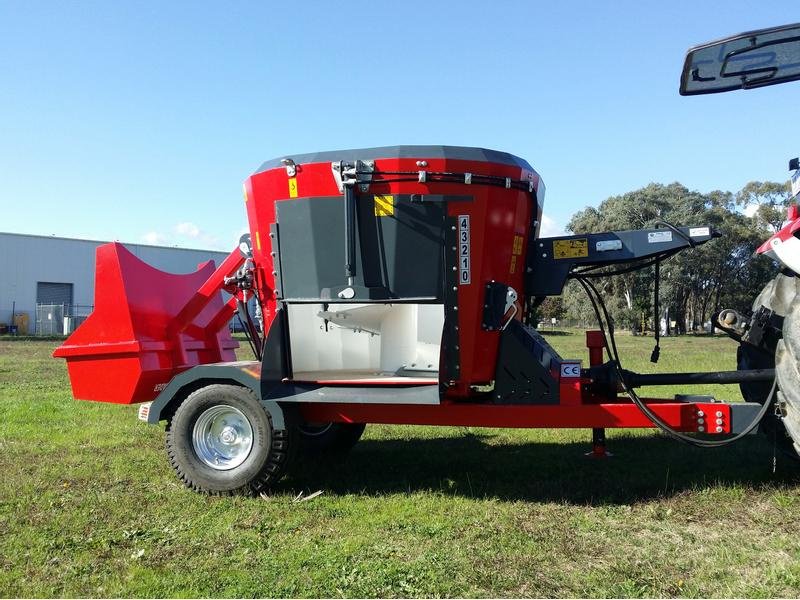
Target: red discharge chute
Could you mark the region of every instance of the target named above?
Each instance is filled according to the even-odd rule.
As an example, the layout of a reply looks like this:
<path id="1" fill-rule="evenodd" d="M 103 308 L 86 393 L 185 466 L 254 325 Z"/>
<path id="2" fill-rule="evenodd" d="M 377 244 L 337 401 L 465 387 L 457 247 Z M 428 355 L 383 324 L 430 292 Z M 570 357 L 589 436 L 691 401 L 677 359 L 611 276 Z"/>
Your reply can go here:
<path id="1" fill-rule="evenodd" d="M 230 335 L 227 325 L 235 310 L 235 298 L 224 304 L 220 292 L 224 277 L 237 269 L 245 261 L 237 249 L 231 253 L 216 270 L 212 260 L 200 265 L 195 273 L 177 275 L 160 271 L 142 261 L 118 242 L 99 246 L 96 253 L 95 306 L 93 313 L 52 355 L 66 359 L 74 397 L 80 399 L 127 404 L 152 400 L 174 375 L 195 365 L 236 360 L 234 350 L 239 345 Z"/>

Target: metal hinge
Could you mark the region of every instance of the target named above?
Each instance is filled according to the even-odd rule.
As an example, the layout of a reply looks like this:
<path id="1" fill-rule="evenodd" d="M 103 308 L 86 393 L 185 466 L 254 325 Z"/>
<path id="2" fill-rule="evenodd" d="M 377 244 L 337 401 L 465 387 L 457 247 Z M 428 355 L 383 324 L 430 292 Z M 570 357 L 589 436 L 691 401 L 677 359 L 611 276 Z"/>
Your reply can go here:
<path id="1" fill-rule="evenodd" d="M 287 174 L 290 178 L 296 176 L 297 171 L 295 162 L 290 158 L 281 159 L 281 163 L 286 169 Z"/>
<path id="2" fill-rule="evenodd" d="M 345 185 L 353 185 L 358 184 L 360 192 L 368 192 L 375 166 L 374 160 L 357 160 L 353 163 L 344 161 L 333 161 L 331 165 L 333 176 L 340 193 L 344 193 L 344 189 Z"/>

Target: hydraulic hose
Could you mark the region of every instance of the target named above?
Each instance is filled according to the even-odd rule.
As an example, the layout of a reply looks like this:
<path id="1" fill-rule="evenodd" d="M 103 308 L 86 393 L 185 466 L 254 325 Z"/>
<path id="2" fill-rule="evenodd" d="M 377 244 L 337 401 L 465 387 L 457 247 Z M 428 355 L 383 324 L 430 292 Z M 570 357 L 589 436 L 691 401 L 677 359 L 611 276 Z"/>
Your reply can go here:
<path id="1" fill-rule="evenodd" d="M 763 419 L 772 405 L 777 387 L 777 377 L 773 381 L 773 385 L 762 407 L 752 421 L 744 430 L 732 437 L 722 440 L 700 440 L 685 434 L 674 429 L 650 409 L 627 383 L 624 374 L 615 340 L 613 322 L 610 317 L 601 296 L 590 280 L 580 276 L 574 277 L 583 287 L 593 307 L 604 341 L 606 349 L 615 368 L 624 391 L 635 405 L 660 429 L 673 438 L 693 446 L 707 448 L 726 446 L 739 440 L 753 431 Z M 601 314 L 601 309 L 609 328 L 607 337 Z"/>

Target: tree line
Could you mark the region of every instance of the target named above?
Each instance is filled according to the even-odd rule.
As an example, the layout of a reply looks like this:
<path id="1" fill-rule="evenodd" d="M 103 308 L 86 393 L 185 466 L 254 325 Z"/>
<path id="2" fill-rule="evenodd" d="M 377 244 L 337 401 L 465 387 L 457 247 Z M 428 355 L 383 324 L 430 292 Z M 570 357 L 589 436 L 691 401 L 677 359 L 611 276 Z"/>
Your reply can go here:
<path id="1" fill-rule="evenodd" d="M 777 272 L 777 265 L 767 257 L 754 255 L 755 249 L 783 225 L 791 196 L 789 183 L 752 181 L 738 192 L 715 191 L 705 194 L 690 190 L 678 182 L 667 185 L 652 183 L 643 188 L 606 199 L 597 207 L 589 207 L 574 214 L 566 229 L 575 234 L 607 231 L 652 228 L 660 220 L 679 226 L 710 226 L 722 235 L 699 247 L 685 250 L 660 263 L 659 316 L 654 316 L 654 267 L 595 280 L 617 326 L 637 331 L 656 328 L 663 319 L 670 333 L 684 333 L 707 328 L 714 315 L 724 307 L 749 312 L 756 295 Z M 539 308 L 538 317 L 547 321 L 551 319 L 592 320 L 595 315 L 580 285 L 571 280 L 561 297 L 548 298 Z"/>

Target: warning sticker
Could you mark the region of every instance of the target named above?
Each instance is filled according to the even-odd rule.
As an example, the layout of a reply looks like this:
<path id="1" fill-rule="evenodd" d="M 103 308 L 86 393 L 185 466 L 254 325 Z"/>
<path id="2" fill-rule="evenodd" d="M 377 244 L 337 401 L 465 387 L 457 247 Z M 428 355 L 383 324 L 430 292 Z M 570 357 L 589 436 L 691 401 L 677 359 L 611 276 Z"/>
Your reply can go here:
<path id="1" fill-rule="evenodd" d="M 519 235 L 515 235 L 513 242 L 512 249 L 512 255 L 510 264 L 509 273 L 513 275 L 516 271 L 517 261 L 517 256 L 522 255 L 523 237 Z"/>
<path id="2" fill-rule="evenodd" d="M 374 212 L 375 216 L 382 217 L 394 215 L 394 197 L 391 195 L 374 195 Z"/>
<path id="3" fill-rule="evenodd" d="M 288 179 L 289 197 L 292 198 L 296 198 L 298 195 L 297 179 L 293 177 Z"/>
<path id="4" fill-rule="evenodd" d="M 512 250 L 512 254 L 517 255 L 521 255 L 522 253 L 523 241 L 523 237 L 520 235 L 515 235 Z"/>
<path id="5" fill-rule="evenodd" d="M 558 240 L 553 242 L 553 254 L 555 259 L 575 258 L 588 257 L 588 238 L 582 238 L 578 239 Z"/>

